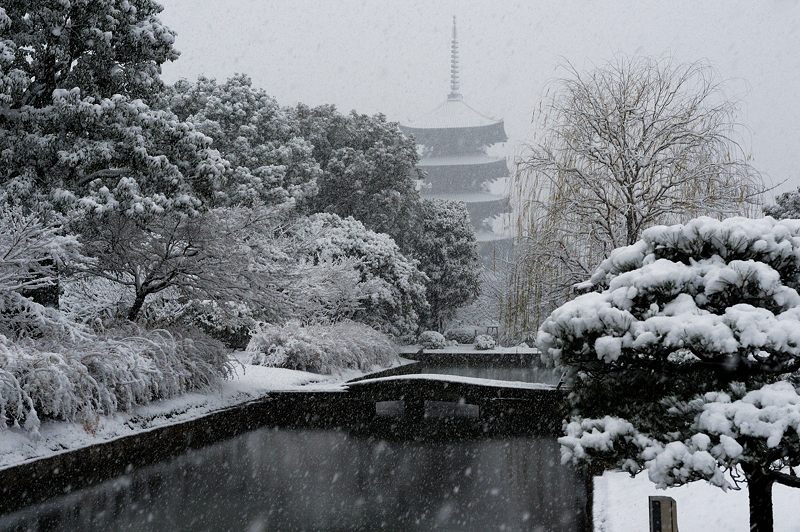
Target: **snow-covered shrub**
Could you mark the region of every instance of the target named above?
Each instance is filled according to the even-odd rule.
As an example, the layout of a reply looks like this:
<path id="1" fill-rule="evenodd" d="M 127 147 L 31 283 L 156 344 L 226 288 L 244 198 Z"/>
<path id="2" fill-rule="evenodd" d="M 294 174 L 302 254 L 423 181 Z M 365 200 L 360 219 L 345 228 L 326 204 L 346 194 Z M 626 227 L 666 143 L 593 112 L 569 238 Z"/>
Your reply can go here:
<path id="1" fill-rule="evenodd" d="M 796 393 L 800 367 L 800 220 L 698 218 L 683 225 L 651 227 L 636 244 L 614 250 L 582 288 L 593 289 L 556 309 L 543 324 L 537 338 L 543 359 L 572 370 L 570 399 L 574 415 L 560 441 L 564 460 L 589 461 L 635 473 L 647 469 L 651 480 L 662 487 L 703 479 L 723 488 L 730 486 L 723 473 L 741 468 L 747 477 L 751 499 L 766 505 L 773 482 L 786 482 L 781 468 L 800 465 L 800 399 Z M 750 521 L 764 517 L 757 512 Z"/>
<path id="2" fill-rule="evenodd" d="M 475 341 L 476 335 L 475 329 L 461 328 L 455 328 L 453 329 L 449 329 L 445 331 L 444 335 L 447 340 L 451 340 L 456 342 L 459 344 L 471 344 Z"/>
<path id="3" fill-rule="evenodd" d="M 294 237 L 304 245 L 305 260 L 313 264 L 326 262 L 335 263 L 344 260 L 355 261 L 354 266 L 360 277 L 360 307 L 353 312 L 352 319 L 366 324 L 387 334 L 399 336 L 415 332 L 421 315 L 427 308 L 425 282 L 427 278 L 417 267 L 417 262 L 404 256 L 395 242 L 387 235 L 367 230 L 362 223 L 351 218 L 341 218 L 335 214 L 319 213 L 300 220 L 293 229 Z M 303 259 L 303 254 L 298 254 L 299 259 Z"/>
<path id="4" fill-rule="evenodd" d="M 418 344 L 427 349 L 444 349 L 447 345 L 447 341 L 443 335 L 436 331 L 429 330 L 421 333 L 418 338 Z"/>
<path id="5" fill-rule="evenodd" d="M 4 196 L 0 202 L 0 333 L 10 337 L 45 334 L 74 337 L 82 334 L 82 329 L 56 310 L 37 303 L 28 295 L 39 290 L 57 286 L 59 268 L 78 263 L 87 263 L 88 259 L 81 254 L 80 245 L 74 236 L 66 235 L 60 223 L 54 219 L 46 222 L 34 213 L 27 212 L 18 206 L 9 204 Z"/>
<path id="6" fill-rule="evenodd" d="M 361 323 L 346 320 L 330 325 L 304 325 L 295 321 L 282 325 L 260 324 L 255 329 L 247 349 L 251 356 L 251 363 L 326 374 L 335 373 L 344 369 L 369 370 L 390 365 L 397 359 L 397 350 L 395 345 L 383 334 Z"/>
<path id="7" fill-rule="evenodd" d="M 68 279 L 60 283 L 59 309 L 70 319 L 76 322 L 93 325 L 104 325 L 123 319 L 134 298 L 133 290 L 104 278 L 89 276 L 84 276 L 79 278 Z"/>
<path id="8" fill-rule="evenodd" d="M 496 348 L 496 343 L 494 339 L 491 335 L 481 334 L 476 337 L 474 343 L 475 349 L 480 350 L 487 350 Z"/>
<path id="9" fill-rule="evenodd" d="M 196 333 L 172 333 L 163 330 L 149 331 L 132 328 L 102 337 L 93 337 L 74 342 L 25 341 L 15 342 L 0 335 L 0 430 L 8 424 L 24 425 L 26 429 L 36 431 L 40 419 L 56 419 L 94 424 L 98 415 L 109 414 L 158 399 L 173 397 L 194 389 L 207 389 L 219 384 L 229 371 L 227 352 L 219 343 Z"/>

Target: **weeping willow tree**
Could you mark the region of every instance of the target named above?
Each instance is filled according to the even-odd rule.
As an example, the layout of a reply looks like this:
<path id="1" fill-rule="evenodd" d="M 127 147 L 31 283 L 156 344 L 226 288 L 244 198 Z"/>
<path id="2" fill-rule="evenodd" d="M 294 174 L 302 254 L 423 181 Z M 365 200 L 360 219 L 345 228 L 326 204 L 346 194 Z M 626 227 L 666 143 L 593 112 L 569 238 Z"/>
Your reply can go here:
<path id="1" fill-rule="evenodd" d="M 507 335 L 519 337 L 536 329 L 549 312 L 571 297 L 577 284 L 585 280 L 612 249 L 637 242 L 644 228 L 660 224 L 678 223 L 702 215 L 724 218 L 733 215 L 757 215 L 765 187 L 760 175 L 752 168 L 737 138 L 736 105 L 725 97 L 709 66 L 701 63 L 676 65 L 669 62 L 637 57 L 617 59 L 583 74 L 570 64 L 563 65 L 568 75 L 554 83 L 535 116 L 537 136 L 518 159 L 513 191 L 519 205 L 517 222 L 519 239 L 515 260 L 508 277 L 503 323 Z"/>

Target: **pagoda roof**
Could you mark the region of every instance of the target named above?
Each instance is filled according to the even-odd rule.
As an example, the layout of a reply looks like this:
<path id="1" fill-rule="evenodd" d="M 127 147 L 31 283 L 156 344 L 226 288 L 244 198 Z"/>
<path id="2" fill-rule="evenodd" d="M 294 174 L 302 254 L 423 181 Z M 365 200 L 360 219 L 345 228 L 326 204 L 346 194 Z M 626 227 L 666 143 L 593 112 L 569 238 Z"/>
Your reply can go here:
<path id="1" fill-rule="evenodd" d="M 429 199 L 446 200 L 467 203 L 486 203 L 508 201 L 508 196 L 483 192 L 466 192 L 462 193 L 455 193 L 451 194 L 445 193 L 441 193 L 423 194 L 424 197 Z"/>
<path id="2" fill-rule="evenodd" d="M 463 154 L 443 156 L 436 156 L 424 157 L 418 162 L 417 166 L 421 167 L 434 166 L 477 165 L 499 163 L 501 160 L 504 164 L 506 161 L 505 157 L 494 157 L 481 153 Z"/>
<path id="3" fill-rule="evenodd" d="M 481 113 L 470 106 L 460 98 L 448 98 L 447 100 L 428 113 L 404 125 L 408 130 L 433 129 L 477 128 L 502 124 L 503 120 L 490 117 Z"/>

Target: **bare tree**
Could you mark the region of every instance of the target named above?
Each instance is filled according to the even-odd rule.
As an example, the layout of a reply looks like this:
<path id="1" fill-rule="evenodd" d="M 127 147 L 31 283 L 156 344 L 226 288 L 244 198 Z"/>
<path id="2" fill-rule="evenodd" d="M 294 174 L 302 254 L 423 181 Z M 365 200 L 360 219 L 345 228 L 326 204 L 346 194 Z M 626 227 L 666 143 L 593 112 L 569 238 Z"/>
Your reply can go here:
<path id="1" fill-rule="evenodd" d="M 133 292 L 133 301 L 127 313 L 127 319 L 135 321 L 148 297 L 172 288 L 190 297 L 226 301 L 246 300 L 259 305 L 280 305 L 285 297 L 281 284 L 291 282 L 284 266 L 285 254 L 278 250 L 269 234 L 275 226 L 274 213 L 271 209 L 238 207 L 226 209 L 213 209 L 193 217 L 176 213 L 139 218 L 111 213 L 91 222 L 82 235 L 86 250 L 98 260 L 83 270 L 84 274 L 109 280 Z"/>
<path id="2" fill-rule="evenodd" d="M 724 217 L 757 213 L 764 188 L 760 175 L 748 164 L 746 155 L 737 140 L 734 103 L 725 98 L 709 66 L 702 63 L 679 65 L 647 58 L 621 58 L 584 73 L 567 63 L 567 77 L 556 81 L 552 96 L 543 103 L 538 124 L 539 141 L 529 146 L 518 162 L 514 190 L 520 201 L 519 232 L 521 239 L 504 321 L 507 328 L 518 330 L 535 328 L 550 310 L 568 298 L 573 285 L 586 279 L 597 264 L 614 248 L 636 242 L 645 228 L 658 224 L 680 222 L 701 215 Z"/>

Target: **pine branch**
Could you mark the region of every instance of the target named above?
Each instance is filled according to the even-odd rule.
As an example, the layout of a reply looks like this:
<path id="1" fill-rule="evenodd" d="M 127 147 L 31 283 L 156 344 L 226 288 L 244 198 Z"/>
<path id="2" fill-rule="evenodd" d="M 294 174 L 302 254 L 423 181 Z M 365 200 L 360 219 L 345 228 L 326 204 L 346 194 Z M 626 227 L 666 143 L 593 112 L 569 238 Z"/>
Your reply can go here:
<path id="1" fill-rule="evenodd" d="M 769 476 L 773 481 L 778 483 L 789 487 L 800 488 L 800 477 L 795 476 L 780 472 L 776 471 L 770 471 Z"/>

